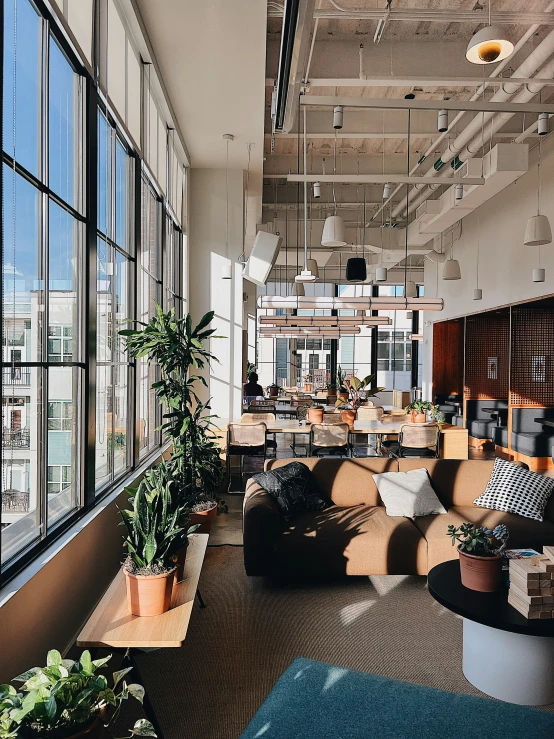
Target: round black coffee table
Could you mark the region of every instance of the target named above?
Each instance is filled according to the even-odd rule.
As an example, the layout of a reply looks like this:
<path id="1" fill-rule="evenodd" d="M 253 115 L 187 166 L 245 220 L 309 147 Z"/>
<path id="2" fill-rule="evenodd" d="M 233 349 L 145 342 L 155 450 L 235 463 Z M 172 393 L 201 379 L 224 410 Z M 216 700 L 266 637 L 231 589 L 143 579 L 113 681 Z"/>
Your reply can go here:
<path id="1" fill-rule="evenodd" d="M 527 619 L 507 602 L 508 587 L 494 593 L 482 593 L 468 589 L 461 583 L 459 559 L 438 564 L 428 573 L 428 589 L 433 598 L 446 608 L 463 617 L 463 672 L 468 681 L 483 692 L 498 699 L 523 705 L 542 705 L 554 703 L 554 619 Z"/>

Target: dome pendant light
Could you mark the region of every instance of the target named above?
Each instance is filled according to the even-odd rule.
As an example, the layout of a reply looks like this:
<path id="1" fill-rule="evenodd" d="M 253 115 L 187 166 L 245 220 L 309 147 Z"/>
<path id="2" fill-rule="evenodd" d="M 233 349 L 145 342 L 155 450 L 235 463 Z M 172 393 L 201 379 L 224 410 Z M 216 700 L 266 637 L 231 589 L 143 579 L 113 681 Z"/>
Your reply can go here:
<path id="1" fill-rule="evenodd" d="M 489 25 L 478 32 L 470 39 L 466 52 L 466 58 L 469 62 L 482 65 L 499 62 L 505 59 L 511 55 L 514 49 L 513 45 L 506 37 L 506 33 L 498 26 L 491 25 L 491 0 L 489 0 Z"/>
<path id="2" fill-rule="evenodd" d="M 540 214 L 541 206 L 541 192 L 542 188 L 541 177 L 541 156 L 542 140 L 539 138 L 539 156 L 537 166 L 537 176 L 538 180 L 537 187 L 537 215 L 530 217 L 527 222 L 524 239 L 524 246 L 538 246 L 548 244 L 552 242 L 552 235 L 551 228 L 548 217 Z"/>
<path id="3" fill-rule="evenodd" d="M 334 205 L 334 215 L 327 217 L 324 224 L 323 232 L 321 242 L 322 246 L 327 247 L 341 247 L 346 245 L 344 222 L 342 218 L 337 215 L 337 209 L 335 191 L 335 185 L 333 182 L 332 190 Z M 336 175 L 336 133 L 335 131 L 334 152 L 334 162 L 333 171 Z"/>
<path id="4" fill-rule="evenodd" d="M 228 180 L 228 176 L 229 142 L 234 140 L 234 136 L 231 134 L 224 134 L 223 138 L 226 142 L 226 162 L 225 177 L 226 199 L 226 234 L 225 255 L 227 262 L 222 267 L 221 278 L 227 280 L 231 280 L 233 276 L 232 262 L 229 259 L 229 203 Z"/>

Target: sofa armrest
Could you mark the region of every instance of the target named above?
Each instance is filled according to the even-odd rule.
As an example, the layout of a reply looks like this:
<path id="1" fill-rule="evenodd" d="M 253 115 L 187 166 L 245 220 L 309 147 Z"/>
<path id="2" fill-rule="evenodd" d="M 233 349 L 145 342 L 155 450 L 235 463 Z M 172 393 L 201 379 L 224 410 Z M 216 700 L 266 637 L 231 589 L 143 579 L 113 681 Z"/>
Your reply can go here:
<path id="1" fill-rule="evenodd" d="M 243 509 L 243 532 L 244 562 L 247 575 L 270 575 L 273 568 L 274 544 L 283 529 L 283 522 L 276 502 L 269 494 L 251 478 L 247 481 Z"/>

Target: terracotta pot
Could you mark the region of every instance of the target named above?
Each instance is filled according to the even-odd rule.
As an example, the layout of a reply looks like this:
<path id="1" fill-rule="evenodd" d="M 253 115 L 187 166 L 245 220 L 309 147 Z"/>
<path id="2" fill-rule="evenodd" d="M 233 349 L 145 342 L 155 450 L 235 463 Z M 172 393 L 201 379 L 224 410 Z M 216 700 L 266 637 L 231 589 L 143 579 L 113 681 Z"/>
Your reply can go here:
<path id="1" fill-rule="evenodd" d="M 169 610 L 174 579 L 175 568 L 165 574 L 147 576 L 133 575 L 123 568 L 126 580 L 127 596 L 128 607 L 131 614 L 136 616 L 147 617 L 160 615 Z"/>
<path id="2" fill-rule="evenodd" d="M 312 384 L 310 383 L 305 383 L 304 386 L 304 392 L 311 392 L 312 390 Z"/>
<path id="3" fill-rule="evenodd" d="M 426 418 L 426 413 L 420 413 L 414 410 L 413 409 L 410 413 L 410 422 L 413 423 L 426 423 L 427 417 Z"/>
<path id="4" fill-rule="evenodd" d="M 272 397 L 278 397 L 279 393 L 279 387 L 270 387 L 269 390 L 269 396 Z"/>
<path id="5" fill-rule="evenodd" d="M 175 584 L 176 584 L 182 581 L 184 576 L 184 570 L 186 558 L 187 551 L 189 542 L 187 537 L 186 541 L 181 549 L 177 552 L 176 569 L 174 575 L 174 580 Z"/>
<path id="6" fill-rule="evenodd" d="M 323 421 L 324 408 L 308 408 L 307 415 L 307 419 L 309 423 L 321 424 Z"/>
<path id="7" fill-rule="evenodd" d="M 342 421 L 348 423 L 348 425 L 352 427 L 354 423 L 356 416 L 356 410 L 344 409 L 346 410 L 340 410 Z"/>
<path id="8" fill-rule="evenodd" d="M 210 533 L 214 518 L 217 514 L 217 504 L 214 503 L 213 507 L 205 511 L 193 512 L 190 513 L 190 524 L 192 525 L 199 524 L 199 528 L 196 529 L 196 533 Z"/>
<path id="9" fill-rule="evenodd" d="M 327 395 L 327 396 L 326 400 L 328 405 L 333 405 L 336 403 L 337 399 L 337 395 L 335 394 L 333 395 Z"/>
<path id="10" fill-rule="evenodd" d="M 489 557 L 478 556 L 469 554 L 461 551 L 458 546 L 460 562 L 461 581 L 464 586 L 470 589 L 481 592 L 494 592 L 500 589 L 503 581 L 502 572 L 502 556 L 498 555 Z"/>

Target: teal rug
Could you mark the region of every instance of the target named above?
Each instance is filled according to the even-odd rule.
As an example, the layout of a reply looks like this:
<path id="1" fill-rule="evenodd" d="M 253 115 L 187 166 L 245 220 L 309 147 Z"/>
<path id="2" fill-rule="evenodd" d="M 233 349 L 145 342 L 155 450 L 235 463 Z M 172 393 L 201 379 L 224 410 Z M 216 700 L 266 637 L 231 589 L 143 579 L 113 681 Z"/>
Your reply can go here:
<path id="1" fill-rule="evenodd" d="M 554 739 L 554 714 L 512 704 L 457 694 L 351 670 L 298 657 L 280 678 L 240 739 L 466 739 L 474 737 L 481 739 Z M 492 659 L 483 669 L 495 669 Z"/>

